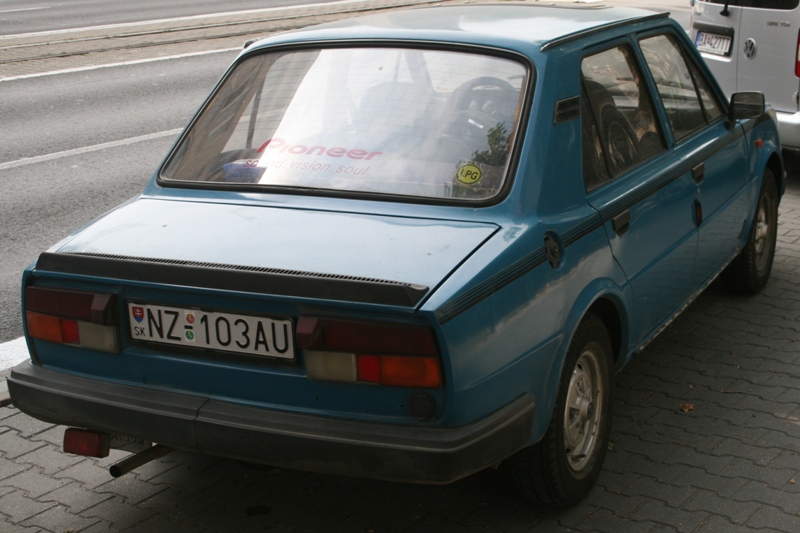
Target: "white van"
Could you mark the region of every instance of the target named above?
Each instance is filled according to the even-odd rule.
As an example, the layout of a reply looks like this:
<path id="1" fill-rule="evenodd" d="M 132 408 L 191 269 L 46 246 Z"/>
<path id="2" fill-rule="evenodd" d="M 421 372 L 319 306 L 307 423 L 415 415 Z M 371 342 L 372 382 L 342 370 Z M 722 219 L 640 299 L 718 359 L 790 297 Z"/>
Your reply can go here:
<path id="1" fill-rule="evenodd" d="M 742 91 L 762 91 L 770 105 L 777 111 L 782 147 L 800 152 L 800 108 L 798 104 L 800 89 L 800 0 L 692 0 L 691 36 L 726 95 Z"/>

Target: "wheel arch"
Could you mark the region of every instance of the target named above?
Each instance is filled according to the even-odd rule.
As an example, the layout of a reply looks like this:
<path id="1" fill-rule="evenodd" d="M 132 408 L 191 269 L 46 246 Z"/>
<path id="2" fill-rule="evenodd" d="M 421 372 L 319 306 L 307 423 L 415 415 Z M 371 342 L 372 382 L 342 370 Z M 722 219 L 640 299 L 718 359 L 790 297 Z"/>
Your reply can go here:
<path id="1" fill-rule="evenodd" d="M 781 157 L 778 152 L 774 151 L 770 154 L 765 166 L 771 171 L 775 179 L 779 194 L 779 197 L 782 196 L 785 186 L 784 165 Z"/>
<path id="2" fill-rule="evenodd" d="M 552 365 L 547 381 L 551 384 L 558 383 L 563 372 L 567 352 L 579 326 L 589 313 L 595 314 L 604 324 L 608 332 L 612 344 L 613 367 L 617 370 L 623 366 L 627 360 L 629 341 L 629 319 L 626 302 L 630 301 L 627 291 L 608 279 L 599 279 L 585 288 L 574 304 L 564 328 L 565 336 L 557 364 Z M 541 402 L 537 402 L 537 418 L 534 425 L 533 442 L 540 439 L 550 422 L 555 404 L 554 398 L 540 398 Z"/>
<path id="3" fill-rule="evenodd" d="M 592 313 L 596 316 L 603 322 L 610 337 L 615 365 L 621 364 L 622 346 L 623 319 L 618 304 L 606 295 L 601 297 L 594 301 L 585 314 Z"/>

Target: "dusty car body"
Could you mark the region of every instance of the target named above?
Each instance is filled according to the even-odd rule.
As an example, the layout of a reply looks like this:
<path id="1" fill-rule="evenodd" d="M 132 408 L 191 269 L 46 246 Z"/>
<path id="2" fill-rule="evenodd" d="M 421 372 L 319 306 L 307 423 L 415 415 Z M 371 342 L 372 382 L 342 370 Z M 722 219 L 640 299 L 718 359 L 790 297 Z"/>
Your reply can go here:
<path id="1" fill-rule="evenodd" d="M 23 309 L 31 360 L 13 369 L 8 384 L 15 406 L 37 418 L 86 430 L 92 436 L 123 436 L 187 450 L 314 471 L 425 483 L 446 483 L 508 460 L 524 493 L 544 505 L 571 505 L 588 493 L 601 469 L 610 433 L 613 375 L 721 273 L 737 291 L 758 292 L 768 280 L 775 247 L 777 212 L 784 176 L 775 122 L 759 94 L 745 93 L 726 100 L 681 28 L 664 14 L 617 8 L 496 4 L 412 10 L 348 20 L 270 37 L 247 46 L 205 103 L 142 194 L 78 231 L 40 256 L 23 274 Z"/>

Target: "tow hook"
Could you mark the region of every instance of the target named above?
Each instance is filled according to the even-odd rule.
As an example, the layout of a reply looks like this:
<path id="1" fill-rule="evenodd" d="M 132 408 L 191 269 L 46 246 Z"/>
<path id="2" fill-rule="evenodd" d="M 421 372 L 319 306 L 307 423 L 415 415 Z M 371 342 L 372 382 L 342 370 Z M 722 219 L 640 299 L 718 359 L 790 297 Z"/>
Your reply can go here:
<path id="1" fill-rule="evenodd" d="M 115 478 L 119 477 L 142 465 L 166 455 L 175 450 L 174 449 L 164 445 L 157 444 L 140 452 L 131 455 L 121 460 L 109 467 L 110 474 Z"/>

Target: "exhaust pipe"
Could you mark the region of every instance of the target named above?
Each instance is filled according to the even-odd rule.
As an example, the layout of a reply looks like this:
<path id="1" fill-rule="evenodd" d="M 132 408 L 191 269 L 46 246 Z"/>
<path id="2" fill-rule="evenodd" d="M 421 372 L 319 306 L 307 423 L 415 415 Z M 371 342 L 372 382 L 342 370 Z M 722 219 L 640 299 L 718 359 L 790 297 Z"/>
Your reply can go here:
<path id="1" fill-rule="evenodd" d="M 117 478 L 146 463 L 164 456 L 175 450 L 173 448 L 163 445 L 157 444 L 138 453 L 133 454 L 119 461 L 110 467 L 109 471 L 112 477 Z"/>

